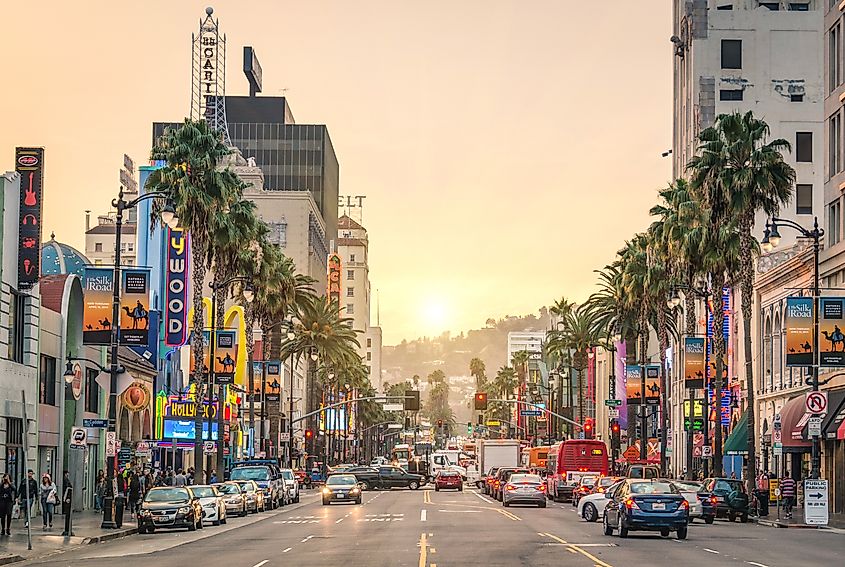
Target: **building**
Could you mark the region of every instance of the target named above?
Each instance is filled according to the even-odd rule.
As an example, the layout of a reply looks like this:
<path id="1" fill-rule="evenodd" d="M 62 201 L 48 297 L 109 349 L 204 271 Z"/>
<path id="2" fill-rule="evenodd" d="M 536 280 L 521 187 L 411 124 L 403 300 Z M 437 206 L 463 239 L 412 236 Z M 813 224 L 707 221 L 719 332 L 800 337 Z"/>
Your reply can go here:
<path id="1" fill-rule="evenodd" d="M 113 214 L 97 216 L 97 225 L 90 226 L 90 217 L 86 213 L 85 254 L 93 265 L 101 265 L 108 266 L 114 264 L 115 249 L 116 221 Z M 121 234 L 121 265 L 128 266 L 136 265 L 136 241 L 137 225 L 134 219 L 135 215 L 134 209 L 129 209 L 131 213 L 128 221 L 122 225 Z M 135 198 L 131 196 L 127 198 Z"/>

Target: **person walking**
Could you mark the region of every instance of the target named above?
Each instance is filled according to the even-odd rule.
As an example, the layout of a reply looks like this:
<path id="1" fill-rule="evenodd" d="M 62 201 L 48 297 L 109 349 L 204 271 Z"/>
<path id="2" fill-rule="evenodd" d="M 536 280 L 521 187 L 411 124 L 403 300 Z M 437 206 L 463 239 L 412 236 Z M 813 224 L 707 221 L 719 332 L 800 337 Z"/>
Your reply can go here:
<path id="1" fill-rule="evenodd" d="M 795 480 L 791 476 L 789 472 L 786 472 L 780 483 L 781 496 L 783 501 L 785 516 L 788 520 L 792 518 L 792 511 L 795 501 L 797 485 Z"/>
<path id="2" fill-rule="evenodd" d="M 70 514 L 71 504 L 71 498 L 73 487 L 68 470 L 63 471 L 62 492 L 62 514 L 66 515 Z"/>
<path id="3" fill-rule="evenodd" d="M 0 483 L 0 535 L 11 535 L 10 531 L 12 515 L 12 511 L 16 497 L 16 492 L 14 487 L 8 474 L 4 474 Z"/>
<path id="4" fill-rule="evenodd" d="M 174 481 L 173 486 L 179 487 L 183 487 L 187 485 L 187 479 L 185 475 L 182 470 L 178 468 L 177 473 L 174 477 Z"/>
<path id="5" fill-rule="evenodd" d="M 52 481 L 50 475 L 45 473 L 42 477 L 39 494 L 42 513 L 43 525 L 44 530 L 52 526 L 54 510 L 56 504 L 58 500 L 56 485 Z"/>
<path id="6" fill-rule="evenodd" d="M 141 497 L 141 484 L 138 476 L 134 471 L 130 473 L 128 481 L 128 496 L 130 512 L 132 520 L 136 518 L 136 512 L 138 509 Z"/>
<path id="7" fill-rule="evenodd" d="M 28 527 L 29 522 L 32 516 L 32 508 L 33 504 L 38 498 L 38 483 L 34 479 L 34 473 L 31 469 L 27 471 L 27 477 L 19 488 L 18 496 L 24 516 L 25 522 L 24 527 Z"/>
<path id="8" fill-rule="evenodd" d="M 100 470 L 97 475 L 95 486 L 95 510 L 99 511 L 103 509 L 107 485 L 106 478 L 104 472 Z"/>

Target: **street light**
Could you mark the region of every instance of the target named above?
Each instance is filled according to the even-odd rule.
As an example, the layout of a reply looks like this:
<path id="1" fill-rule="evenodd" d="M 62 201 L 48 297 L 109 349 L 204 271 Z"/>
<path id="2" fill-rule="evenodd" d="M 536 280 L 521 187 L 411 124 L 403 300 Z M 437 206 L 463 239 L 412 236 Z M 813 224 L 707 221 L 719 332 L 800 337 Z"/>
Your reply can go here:
<path id="1" fill-rule="evenodd" d="M 160 211 L 160 215 L 161 219 L 170 229 L 174 229 L 178 226 L 179 218 L 177 214 L 174 206 L 171 200 L 168 200 Z"/>
<path id="2" fill-rule="evenodd" d="M 813 260 L 814 264 L 813 281 L 813 357 L 811 385 L 813 391 L 819 391 L 819 375 L 820 359 L 819 336 L 819 299 L 820 295 L 819 270 L 819 262 L 820 242 L 824 234 L 824 229 L 819 227 L 818 220 L 815 216 L 812 230 L 805 228 L 792 220 L 772 217 L 770 224 L 767 220 L 761 247 L 768 252 L 780 245 L 781 237 L 778 228 L 778 224 L 794 229 L 804 238 L 813 239 Z M 810 477 L 814 479 L 820 478 L 820 440 L 818 436 L 812 436 L 811 470 Z M 754 458 L 751 454 L 748 458 Z"/>

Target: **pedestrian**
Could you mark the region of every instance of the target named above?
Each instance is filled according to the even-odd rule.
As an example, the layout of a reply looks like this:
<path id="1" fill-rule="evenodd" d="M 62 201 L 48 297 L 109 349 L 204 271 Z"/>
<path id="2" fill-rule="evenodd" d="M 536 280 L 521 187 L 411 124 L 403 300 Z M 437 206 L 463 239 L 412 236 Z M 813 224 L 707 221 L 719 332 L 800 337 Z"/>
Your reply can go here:
<path id="1" fill-rule="evenodd" d="M 71 506 L 71 498 L 73 487 L 72 483 L 70 479 L 69 471 L 63 471 L 62 492 L 62 514 L 66 515 L 70 514 Z"/>
<path id="2" fill-rule="evenodd" d="M 795 501 L 796 493 L 796 481 L 792 479 L 790 473 L 786 472 L 780 483 L 781 496 L 783 501 L 785 516 L 788 519 L 792 518 L 792 509 Z"/>
<path id="3" fill-rule="evenodd" d="M 183 469 L 178 469 L 176 474 L 173 479 L 173 486 L 179 487 L 183 487 L 187 485 L 187 479 L 185 475 L 182 470 Z"/>
<path id="4" fill-rule="evenodd" d="M 18 498 L 23 509 L 22 511 L 25 515 L 25 522 L 24 527 L 28 527 L 29 522 L 32 515 L 32 506 L 38 497 L 38 483 L 34 479 L 34 473 L 31 469 L 27 471 L 27 477 L 19 488 Z"/>
<path id="5" fill-rule="evenodd" d="M 98 471 L 95 487 L 95 510 L 102 510 L 104 506 L 104 501 L 106 493 L 107 484 L 107 480 L 102 470 Z"/>
<path id="6" fill-rule="evenodd" d="M 49 474 L 45 473 L 42 477 L 39 494 L 40 498 L 40 503 L 42 511 L 43 527 L 44 530 L 52 526 L 54 510 L 55 506 L 58 501 L 57 490 Z"/>
<path id="7" fill-rule="evenodd" d="M 215 470 L 213 469 L 212 469 L 210 478 L 210 482 L 211 484 L 215 484 L 218 482 L 218 478 Z"/>
<path id="8" fill-rule="evenodd" d="M 138 476 L 134 471 L 129 474 L 128 485 L 128 495 L 131 518 L 135 519 L 137 510 L 141 499 L 141 484 Z"/>
<path id="9" fill-rule="evenodd" d="M 756 493 L 758 505 L 758 515 L 762 517 L 768 516 L 769 502 L 769 493 L 770 489 L 769 478 L 765 472 L 761 472 L 757 480 L 756 489 L 757 487 Z"/>
<path id="10" fill-rule="evenodd" d="M 12 515 L 12 511 L 17 495 L 14 487 L 8 474 L 4 474 L 0 486 L 0 535 L 11 535 L 10 530 Z"/>

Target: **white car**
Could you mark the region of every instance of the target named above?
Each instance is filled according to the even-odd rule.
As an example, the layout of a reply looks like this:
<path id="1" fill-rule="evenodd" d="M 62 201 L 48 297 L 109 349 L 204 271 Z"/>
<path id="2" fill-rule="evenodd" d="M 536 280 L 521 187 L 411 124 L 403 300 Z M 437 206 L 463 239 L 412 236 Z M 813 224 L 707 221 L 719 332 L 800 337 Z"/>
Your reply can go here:
<path id="1" fill-rule="evenodd" d="M 702 489 L 700 483 L 680 481 L 673 481 L 673 483 L 687 501 L 689 506 L 689 522 L 692 523 L 694 518 L 701 518 L 703 514 L 703 507 L 698 497 L 698 491 Z"/>
<path id="2" fill-rule="evenodd" d="M 197 499 L 199 499 L 203 512 L 203 522 L 210 522 L 214 525 L 227 524 L 226 509 L 222 494 L 213 486 L 205 485 L 196 485 L 188 487 Z"/>
<path id="3" fill-rule="evenodd" d="M 300 499 L 299 484 L 294 473 L 291 469 L 281 469 L 281 473 L 285 488 L 286 496 L 287 503 L 299 503 Z"/>
<path id="4" fill-rule="evenodd" d="M 619 484 L 623 481 L 620 480 L 606 488 L 601 492 L 598 492 L 581 497 L 578 501 L 576 509 L 578 516 L 589 522 L 595 522 L 601 518 L 609 500 L 606 495 L 615 491 Z"/>

